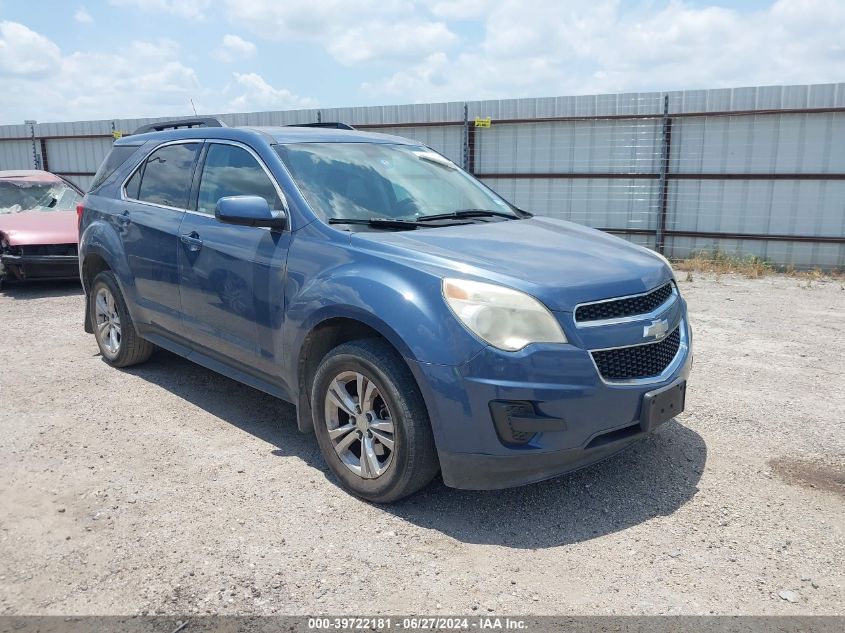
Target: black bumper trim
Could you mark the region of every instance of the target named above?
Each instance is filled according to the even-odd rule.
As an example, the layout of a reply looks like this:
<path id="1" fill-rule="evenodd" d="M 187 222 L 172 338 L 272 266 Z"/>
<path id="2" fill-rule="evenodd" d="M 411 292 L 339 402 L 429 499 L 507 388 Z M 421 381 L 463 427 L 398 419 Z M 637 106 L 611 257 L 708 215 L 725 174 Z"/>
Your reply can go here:
<path id="1" fill-rule="evenodd" d="M 535 407 L 536 403 L 532 401 L 518 400 L 494 400 L 489 403 L 489 409 L 499 438 L 505 445 L 523 445 L 529 442 L 536 433 L 543 432 L 565 431 L 567 427 L 566 421 L 562 419 L 538 414 Z"/>
<path id="2" fill-rule="evenodd" d="M 449 487 L 472 490 L 494 490 L 524 485 L 541 481 L 578 470 L 607 458 L 620 451 L 646 436 L 646 432 L 639 432 L 619 440 L 588 449 L 576 449 L 546 453 L 541 453 L 528 449 L 517 451 L 509 455 L 494 455 L 467 453 L 451 453 L 440 451 L 439 456 L 444 483 Z"/>
<path id="3" fill-rule="evenodd" d="M 55 279 L 79 279 L 79 260 L 77 255 L 15 255 L 7 253 L 0 255 L 0 262 L 2 266 L 0 273 L 7 278 L 23 281 L 24 280 Z"/>
<path id="4" fill-rule="evenodd" d="M 22 255 L 2 254 L 0 258 L 4 264 L 19 265 L 24 265 L 35 264 L 42 265 L 46 264 L 55 265 L 78 265 L 79 260 L 77 255 Z"/>
<path id="5" fill-rule="evenodd" d="M 529 415 L 525 416 L 510 416 L 510 422 L 512 427 L 515 431 L 526 432 L 558 432 L 567 430 L 567 425 L 565 419 L 557 418 L 540 415 Z"/>

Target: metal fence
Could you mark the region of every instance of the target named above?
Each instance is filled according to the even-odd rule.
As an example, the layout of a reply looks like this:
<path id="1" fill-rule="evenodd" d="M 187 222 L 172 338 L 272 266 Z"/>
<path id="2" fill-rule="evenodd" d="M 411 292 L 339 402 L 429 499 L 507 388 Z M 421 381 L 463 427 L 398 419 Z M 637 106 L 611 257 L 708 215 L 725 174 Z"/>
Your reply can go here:
<path id="1" fill-rule="evenodd" d="M 320 121 L 344 121 L 356 127 L 414 138 L 453 159 L 517 205 L 538 214 L 564 218 L 612 232 L 680 259 L 699 253 L 756 256 L 782 266 L 845 268 L 845 83 L 484 101 L 232 114 L 220 115 L 229 125 L 280 125 Z M 62 174 L 86 188 L 113 141 L 113 132 L 127 132 L 160 118 L 0 126 L 0 169 L 39 167 Z"/>

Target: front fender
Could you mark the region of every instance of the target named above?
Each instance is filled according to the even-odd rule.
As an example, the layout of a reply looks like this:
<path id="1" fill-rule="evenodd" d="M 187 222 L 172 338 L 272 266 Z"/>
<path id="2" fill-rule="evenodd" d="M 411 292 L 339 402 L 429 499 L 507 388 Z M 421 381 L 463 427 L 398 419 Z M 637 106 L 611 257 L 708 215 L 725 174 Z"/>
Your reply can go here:
<path id="1" fill-rule="evenodd" d="M 467 332 L 454 317 L 442 298 L 441 281 L 437 276 L 398 265 L 388 266 L 384 259 L 370 265 L 350 264 L 315 278 L 303 286 L 287 307 L 288 323 L 295 327 L 295 336 L 290 347 L 296 358 L 308 333 L 324 321 L 334 318 L 349 318 L 362 322 L 379 332 L 405 357 L 419 362 L 449 365 L 461 365 L 484 347 L 483 343 Z"/>
<path id="2" fill-rule="evenodd" d="M 438 276 L 386 259 L 340 248 L 327 242 L 300 240 L 289 257 L 285 339 L 287 384 L 297 386 L 298 425 L 304 431 L 311 429 L 312 417 L 299 361 L 309 335 L 321 324 L 331 319 L 344 318 L 363 323 L 383 336 L 404 358 L 414 361 L 455 366 L 464 363 L 485 346 L 467 332 L 452 315 L 442 298 L 441 281 Z M 419 367 L 418 363 L 409 362 L 410 367 Z"/>

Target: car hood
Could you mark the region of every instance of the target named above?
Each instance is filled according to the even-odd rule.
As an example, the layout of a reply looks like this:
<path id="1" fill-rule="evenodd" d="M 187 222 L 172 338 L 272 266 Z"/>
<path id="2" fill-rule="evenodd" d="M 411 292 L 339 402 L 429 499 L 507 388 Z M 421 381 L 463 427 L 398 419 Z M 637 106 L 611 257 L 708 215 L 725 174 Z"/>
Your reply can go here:
<path id="1" fill-rule="evenodd" d="M 645 292 L 671 279 L 672 272 L 662 259 L 648 250 L 603 232 L 566 221 L 541 216 L 523 220 L 472 224 L 397 232 L 358 232 L 353 234 L 353 243 L 378 243 L 380 251 L 409 259 L 419 266 L 435 267 L 441 276 L 471 277 L 489 280 L 522 290 L 540 299 L 552 310 L 571 311 L 580 303 Z"/>
<path id="2" fill-rule="evenodd" d="M 66 211 L 26 211 L 18 213 L 0 214 L 0 230 L 7 238 L 10 244 L 15 246 L 53 244 L 63 244 L 76 243 L 78 239 L 78 233 L 77 218 L 75 210 Z"/>

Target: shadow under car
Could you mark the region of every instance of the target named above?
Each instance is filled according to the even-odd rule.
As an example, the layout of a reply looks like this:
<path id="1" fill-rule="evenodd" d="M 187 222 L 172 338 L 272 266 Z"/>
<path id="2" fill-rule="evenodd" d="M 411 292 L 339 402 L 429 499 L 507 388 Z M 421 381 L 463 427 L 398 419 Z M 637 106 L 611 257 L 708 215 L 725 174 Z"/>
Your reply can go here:
<path id="1" fill-rule="evenodd" d="M 539 483 L 504 490 L 470 491 L 447 488 L 439 478 L 418 493 L 392 504 L 379 506 L 382 510 L 421 527 L 436 530 L 462 542 L 536 549 L 582 542 L 673 513 L 694 496 L 706 462 L 707 449 L 701 435 L 672 419 L 641 441 L 600 463 Z M 157 385 L 276 447 L 271 453 L 281 456 L 297 456 L 332 479 L 313 437 L 297 431 L 295 406 L 159 349 L 147 363 L 124 371 Z"/>

